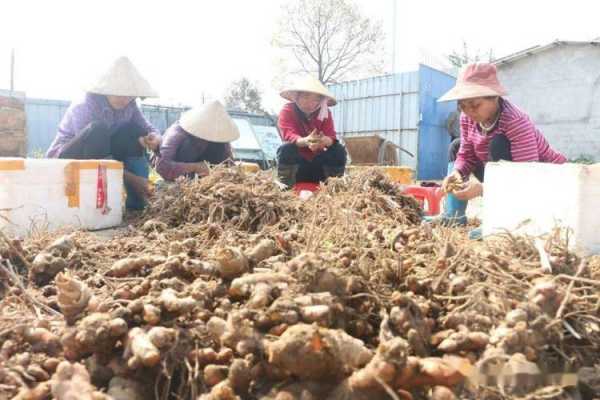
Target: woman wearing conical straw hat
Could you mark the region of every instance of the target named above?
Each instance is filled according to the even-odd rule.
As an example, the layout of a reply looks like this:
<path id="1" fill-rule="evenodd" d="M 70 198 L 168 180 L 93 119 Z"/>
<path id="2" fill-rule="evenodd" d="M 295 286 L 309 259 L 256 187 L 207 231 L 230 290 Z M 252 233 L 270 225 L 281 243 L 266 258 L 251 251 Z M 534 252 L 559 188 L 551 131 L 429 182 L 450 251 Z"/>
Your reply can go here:
<path id="1" fill-rule="evenodd" d="M 453 183 L 466 182 L 463 187 L 447 195 L 445 212 L 441 217 L 441 222 L 460 224 L 466 223 L 465 210 L 468 201 L 483 194 L 484 169 L 487 161 L 541 162 L 562 164 L 567 159 L 561 154 L 550 147 L 546 139 L 526 113 L 503 97 L 508 93 L 498 80 L 496 68 L 493 64 L 485 63 L 469 64 L 461 70 L 455 86 L 437 101 L 457 101 L 460 111 L 460 137 L 450 144 L 448 177 L 444 180 L 443 187 L 446 192 Z M 472 173 L 477 180 L 468 180 Z"/>
<path id="2" fill-rule="evenodd" d="M 284 184 L 291 188 L 297 181 L 308 182 L 319 182 L 333 176 L 342 176 L 345 170 L 346 158 L 346 150 L 337 140 L 332 115 L 328 107 L 336 105 L 336 100 L 326 87 L 320 81 L 310 76 L 300 79 L 297 83 L 281 92 L 281 96 L 289 101 L 280 112 L 278 123 L 281 137 L 284 143 L 278 150 L 278 178 Z"/>
<path id="3" fill-rule="evenodd" d="M 149 194 L 147 178 L 149 173 L 148 161 L 145 157 L 145 149 L 156 150 L 160 144 L 160 134 L 145 118 L 136 102 L 136 98 L 157 97 L 157 93 L 143 77 L 127 57 L 120 57 L 110 67 L 94 84 L 87 88 L 84 99 L 71 104 L 59 125 L 57 135 L 46 154 L 48 158 L 87 159 L 113 158 L 123 162 L 125 167 L 124 178 L 127 194 L 127 208 L 140 209 L 144 207 L 146 198 Z"/>
<path id="4" fill-rule="evenodd" d="M 238 127 L 228 114 L 224 106 L 219 101 L 212 101 L 202 106 L 194 108 L 182 114 L 181 118 L 164 132 L 163 139 L 159 150 L 152 159 L 152 164 L 159 174 L 166 180 L 171 181 L 181 176 L 204 176 L 208 174 L 207 164 L 219 164 L 233 157 L 230 143 L 240 137 Z"/>

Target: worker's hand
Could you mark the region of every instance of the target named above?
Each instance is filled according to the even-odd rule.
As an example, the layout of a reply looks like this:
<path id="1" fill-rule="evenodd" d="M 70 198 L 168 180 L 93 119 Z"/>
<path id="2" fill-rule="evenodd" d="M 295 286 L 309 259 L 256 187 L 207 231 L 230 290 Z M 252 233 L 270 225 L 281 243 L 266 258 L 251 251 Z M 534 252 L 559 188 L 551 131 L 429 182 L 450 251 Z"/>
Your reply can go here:
<path id="1" fill-rule="evenodd" d="M 152 151 L 157 151 L 159 148 L 161 144 L 161 140 L 162 140 L 161 136 L 155 133 L 149 133 L 147 136 L 141 137 L 139 139 L 140 144 L 144 147 Z"/>
<path id="2" fill-rule="evenodd" d="M 319 141 L 321 136 L 321 134 L 316 128 L 314 129 L 313 129 L 307 137 L 308 141 L 313 142 Z"/>
<path id="3" fill-rule="evenodd" d="M 462 190 L 454 191 L 453 195 L 460 200 L 467 201 L 483 195 L 483 184 L 478 181 L 474 180 L 470 180 L 466 184 Z"/>
<path id="4" fill-rule="evenodd" d="M 325 146 L 323 146 L 321 141 L 316 141 L 318 142 L 310 142 L 309 147 L 308 145 L 309 149 L 313 152 L 316 152 L 322 149 Z"/>
<path id="5" fill-rule="evenodd" d="M 441 188 L 443 193 L 451 193 L 455 190 L 454 189 L 461 185 L 462 185 L 463 181 L 462 176 L 459 171 L 455 170 L 452 174 L 448 175 L 443 181 L 442 186 Z"/>
<path id="6" fill-rule="evenodd" d="M 153 193 L 151 188 L 147 179 L 133 174 L 134 173 L 125 173 L 124 176 L 124 180 L 127 185 L 140 197 L 144 199 L 151 197 Z"/>
<path id="7" fill-rule="evenodd" d="M 192 163 L 191 164 L 191 168 L 190 172 L 194 173 L 198 176 L 203 177 L 209 175 L 210 170 L 207 163 L 203 161 L 200 162 Z"/>
<path id="8" fill-rule="evenodd" d="M 321 141 L 323 145 L 323 147 L 329 147 L 333 145 L 334 141 L 333 139 L 327 136 L 323 135 Z"/>
<path id="9" fill-rule="evenodd" d="M 309 137 L 301 137 L 296 140 L 296 146 L 300 148 L 304 148 L 309 147 L 310 141 L 309 142 Z"/>
<path id="10" fill-rule="evenodd" d="M 322 132 L 318 132 L 314 130 L 309 137 L 310 138 L 309 149 L 314 152 L 319 151 L 331 145 L 333 142 L 330 137 L 325 136 Z"/>

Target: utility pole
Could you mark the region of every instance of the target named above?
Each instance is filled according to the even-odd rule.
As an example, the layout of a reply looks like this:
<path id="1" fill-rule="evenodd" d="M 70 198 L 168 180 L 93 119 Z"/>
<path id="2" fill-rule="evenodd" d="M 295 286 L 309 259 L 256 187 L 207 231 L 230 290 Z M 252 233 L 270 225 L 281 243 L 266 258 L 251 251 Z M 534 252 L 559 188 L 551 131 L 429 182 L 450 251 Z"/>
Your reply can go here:
<path id="1" fill-rule="evenodd" d="M 392 53 L 391 51 L 392 59 L 392 73 L 396 73 L 396 55 L 397 37 L 396 39 L 397 33 L 397 0 L 391 0 L 393 9 L 392 12 Z"/>
<path id="2" fill-rule="evenodd" d="M 15 49 L 13 48 L 11 49 L 10 74 L 10 95 L 12 96 L 14 89 L 14 75 L 15 55 Z"/>

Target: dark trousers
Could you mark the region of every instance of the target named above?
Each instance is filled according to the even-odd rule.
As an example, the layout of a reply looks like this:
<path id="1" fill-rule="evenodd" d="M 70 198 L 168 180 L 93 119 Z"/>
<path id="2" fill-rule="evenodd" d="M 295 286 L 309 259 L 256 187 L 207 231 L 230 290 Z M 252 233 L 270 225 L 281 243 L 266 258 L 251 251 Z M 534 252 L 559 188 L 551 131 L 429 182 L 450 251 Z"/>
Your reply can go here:
<path id="1" fill-rule="evenodd" d="M 74 138 L 64 146 L 59 155 L 63 159 L 102 159 L 111 158 L 123 162 L 125 170 L 133 174 L 147 179 L 149 175 L 149 167 L 145 151 L 137 139 L 147 134 L 143 128 L 132 123 L 125 123 L 111 130 L 102 122 L 93 122 L 88 125 Z M 125 186 L 127 194 L 126 208 L 131 209 L 143 209 L 146 203 L 126 182 Z"/>
<path id="2" fill-rule="evenodd" d="M 506 136 L 502 134 L 497 134 L 491 139 L 489 147 L 489 154 L 488 159 L 494 162 L 502 160 L 507 161 L 512 161 L 511 145 L 510 142 Z M 457 154 L 460 147 L 460 137 L 452 141 L 449 147 L 448 156 L 449 161 L 452 162 L 456 161 Z M 482 164 L 478 164 L 473 171 L 473 175 L 482 183 L 484 180 L 484 176 L 485 166 Z"/>
<path id="3" fill-rule="evenodd" d="M 106 124 L 99 122 L 92 122 L 85 127 L 80 133 L 64 146 L 58 158 L 67 159 L 95 159 L 112 158 L 119 161 L 123 161 L 127 158 L 134 157 L 140 157 L 145 154 L 144 149 L 138 141 L 139 137 L 145 136 L 148 133 L 141 127 L 132 123 L 125 123 L 113 129 L 109 129 Z"/>
<path id="4" fill-rule="evenodd" d="M 344 174 L 347 156 L 345 147 L 338 142 L 336 142 L 325 151 L 318 154 L 314 159 L 309 161 L 305 159 L 300 155 L 298 147 L 292 143 L 285 143 L 277 150 L 278 163 L 281 165 L 298 165 L 298 171 L 296 175 L 296 182 L 320 182 L 332 175 L 326 172 L 330 170 L 336 171 L 333 175 L 339 176 Z"/>

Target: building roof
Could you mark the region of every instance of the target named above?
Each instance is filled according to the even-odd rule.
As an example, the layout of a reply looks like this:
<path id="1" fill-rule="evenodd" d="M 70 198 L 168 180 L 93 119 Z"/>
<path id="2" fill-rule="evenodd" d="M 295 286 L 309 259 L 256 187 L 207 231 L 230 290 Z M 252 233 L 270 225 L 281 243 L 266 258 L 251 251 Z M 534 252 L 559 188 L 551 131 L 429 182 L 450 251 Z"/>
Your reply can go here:
<path id="1" fill-rule="evenodd" d="M 506 64 L 511 63 L 519 59 L 551 49 L 559 46 L 568 45 L 585 45 L 587 44 L 596 46 L 600 46 L 600 38 L 597 38 L 591 41 L 572 41 L 556 40 L 548 44 L 544 45 L 537 45 L 520 51 L 497 59 L 492 62 L 498 66 Z"/>

